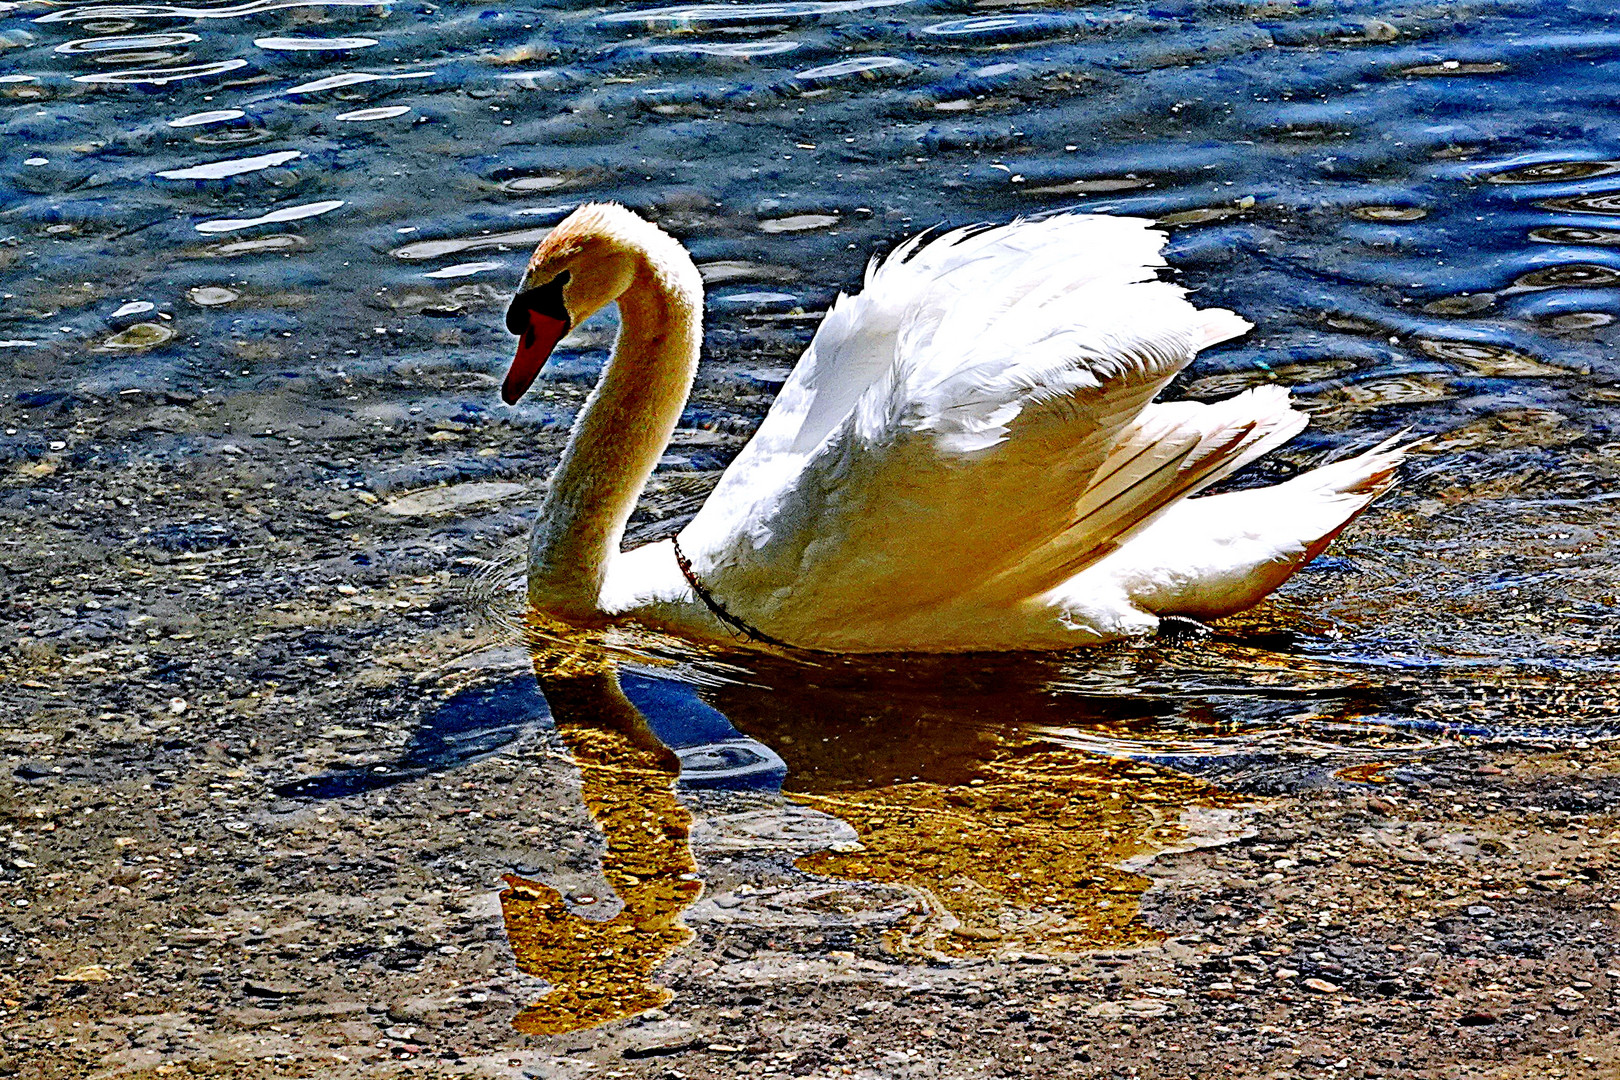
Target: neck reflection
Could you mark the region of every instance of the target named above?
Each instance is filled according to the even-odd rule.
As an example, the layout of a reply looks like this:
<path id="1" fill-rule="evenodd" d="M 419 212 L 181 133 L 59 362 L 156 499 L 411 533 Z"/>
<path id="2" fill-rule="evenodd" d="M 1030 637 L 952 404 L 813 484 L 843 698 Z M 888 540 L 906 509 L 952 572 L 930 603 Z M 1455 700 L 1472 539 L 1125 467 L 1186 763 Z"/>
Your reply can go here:
<path id="1" fill-rule="evenodd" d="M 673 785 L 679 773 L 679 759 L 652 734 L 643 716 L 625 696 L 612 665 L 584 655 L 551 654 L 535 657 L 536 674 L 558 730 L 579 765 L 583 802 L 607 838 L 602 873 L 622 902 L 622 911 L 611 920 L 593 921 L 570 913 L 556 889 L 509 874 L 501 900 L 504 920 L 519 969 L 552 983 L 551 993 L 515 1016 L 514 1027 L 531 1034 L 556 1034 L 621 1019 L 669 1002 L 672 993 L 650 981 L 656 968 L 694 936 L 679 918 L 702 892 L 688 840 L 690 816 L 675 800 Z"/>

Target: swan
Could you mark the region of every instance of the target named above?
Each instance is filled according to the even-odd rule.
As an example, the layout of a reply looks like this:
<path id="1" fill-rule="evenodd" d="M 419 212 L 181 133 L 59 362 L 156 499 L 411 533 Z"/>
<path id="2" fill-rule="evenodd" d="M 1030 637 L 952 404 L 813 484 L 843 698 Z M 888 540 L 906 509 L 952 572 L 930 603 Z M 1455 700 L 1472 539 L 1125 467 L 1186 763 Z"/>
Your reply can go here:
<path id="1" fill-rule="evenodd" d="M 699 365 L 703 285 L 694 262 L 676 239 L 617 203 L 579 206 L 537 245 L 506 319 L 519 342 L 500 394 L 509 406 L 520 400 L 563 335 L 611 302 L 622 321 L 614 352 L 581 410 L 544 495 L 529 547 L 528 596 L 533 610 L 585 628 L 627 621 L 698 641 L 840 652 L 1054 650 L 1152 635 L 1176 621 L 1215 619 L 1251 607 L 1313 558 L 1391 483 L 1405 451 L 1395 439 L 1274 486 L 1191 497 L 1294 437 L 1308 422 L 1282 387 L 1261 386 L 1214 404 L 1153 400 L 1201 349 L 1246 333 L 1251 324 L 1228 310 L 1194 308 L 1180 288 L 1157 278 L 1165 236 L 1143 219 L 1077 213 L 914 237 L 868 267 L 860 293 L 838 296 L 762 422 L 693 519 L 674 537 L 621 552 L 625 523 L 675 429 Z"/>

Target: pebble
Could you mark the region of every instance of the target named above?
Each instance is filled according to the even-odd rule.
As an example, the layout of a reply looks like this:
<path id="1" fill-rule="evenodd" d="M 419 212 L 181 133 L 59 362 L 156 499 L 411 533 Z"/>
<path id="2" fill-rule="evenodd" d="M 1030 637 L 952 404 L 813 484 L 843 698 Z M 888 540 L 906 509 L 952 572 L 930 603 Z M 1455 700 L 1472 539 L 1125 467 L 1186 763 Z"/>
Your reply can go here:
<path id="1" fill-rule="evenodd" d="M 305 987 L 290 982 L 266 980 L 247 980 L 243 986 L 244 994 L 251 997 L 270 999 L 279 999 L 299 996 L 305 992 Z"/>
<path id="2" fill-rule="evenodd" d="M 108 969 L 100 965 L 92 964 L 80 966 L 65 973 L 54 976 L 54 981 L 78 983 L 97 983 L 109 981 L 115 977 Z"/>
<path id="3" fill-rule="evenodd" d="M 479 481 L 412 492 L 392 499 L 382 504 L 381 509 L 388 514 L 402 517 L 425 516 L 445 513 L 464 507 L 503 499 L 525 490 L 525 485 L 511 482 L 489 482 Z"/>
<path id="4" fill-rule="evenodd" d="M 204 307 L 220 306 L 234 302 L 241 295 L 236 291 L 224 286 L 201 286 L 191 289 L 187 294 L 192 303 Z"/>
<path id="5" fill-rule="evenodd" d="M 758 226 L 761 232 L 769 234 L 796 233 L 826 228 L 837 224 L 840 220 L 838 216 L 822 214 L 804 214 L 764 220 Z"/>
<path id="6" fill-rule="evenodd" d="M 112 350 L 144 351 L 165 344 L 174 338 L 175 332 L 167 326 L 150 322 L 141 322 L 132 325 L 117 334 L 105 339 L 101 344 L 101 349 Z"/>
<path id="7" fill-rule="evenodd" d="M 707 1045 L 707 1039 L 686 1035 L 678 1035 L 672 1037 L 636 1046 L 626 1047 L 623 1051 L 623 1056 L 628 1059 L 640 1059 L 658 1056 L 667 1056 L 703 1048 Z"/>

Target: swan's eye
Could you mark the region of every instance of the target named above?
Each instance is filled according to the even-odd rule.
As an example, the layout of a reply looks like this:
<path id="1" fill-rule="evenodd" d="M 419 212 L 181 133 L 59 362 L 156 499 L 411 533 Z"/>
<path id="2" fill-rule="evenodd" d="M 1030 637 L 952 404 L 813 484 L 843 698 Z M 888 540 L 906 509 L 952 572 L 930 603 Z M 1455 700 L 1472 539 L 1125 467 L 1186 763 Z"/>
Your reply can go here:
<path id="1" fill-rule="evenodd" d="M 506 326 L 510 333 L 521 336 L 530 330 L 529 313 L 539 314 L 566 324 L 571 322 L 563 297 L 563 290 L 570 277 L 569 271 L 565 270 L 546 284 L 518 293 L 509 307 L 506 317 Z"/>

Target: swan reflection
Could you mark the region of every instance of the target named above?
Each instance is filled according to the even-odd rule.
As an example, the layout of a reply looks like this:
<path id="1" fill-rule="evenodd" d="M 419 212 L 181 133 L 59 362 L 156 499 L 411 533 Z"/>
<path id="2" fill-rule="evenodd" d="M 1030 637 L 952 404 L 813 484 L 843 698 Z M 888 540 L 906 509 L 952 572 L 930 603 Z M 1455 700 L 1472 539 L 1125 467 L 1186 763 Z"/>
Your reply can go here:
<path id="1" fill-rule="evenodd" d="M 555 889 L 512 876 L 501 902 L 518 967 L 553 984 L 554 990 L 516 1018 L 522 1031 L 556 1033 L 624 1017 L 669 1001 L 670 993 L 652 982 L 655 969 L 694 936 L 682 917 L 735 921 L 748 910 L 722 895 L 692 910 L 702 891 L 689 837 L 697 833 L 700 853 L 735 850 L 738 835 L 830 886 L 861 884 L 910 898 L 909 910 L 887 922 L 885 946 L 895 954 L 938 957 L 1118 948 L 1158 937 L 1138 916 L 1138 899 L 1152 882 L 1139 871 L 1154 854 L 1198 842 L 1191 833 L 1230 834 L 1239 799 L 1177 769 L 1104 754 L 1077 730 L 1122 735 L 1163 707 L 1122 697 L 1055 699 L 1043 674 L 995 662 L 895 668 L 868 663 L 814 667 L 759 657 L 746 680 L 701 687 L 590 651 L 547 645 L 534 653 L 536 675 L 557 730 L 579 766 L 584 803 L 607 839 L 601 871 L 624 905 L 620 915 L 603 922 L 571 912 Z M 754 792 L 753 809 L 693 821 L 676 796 L 678 787 Z M 835 904 L 815 916 L 831 927 L 841 918 Z"/>

